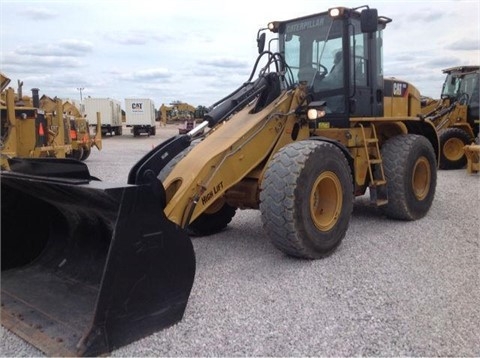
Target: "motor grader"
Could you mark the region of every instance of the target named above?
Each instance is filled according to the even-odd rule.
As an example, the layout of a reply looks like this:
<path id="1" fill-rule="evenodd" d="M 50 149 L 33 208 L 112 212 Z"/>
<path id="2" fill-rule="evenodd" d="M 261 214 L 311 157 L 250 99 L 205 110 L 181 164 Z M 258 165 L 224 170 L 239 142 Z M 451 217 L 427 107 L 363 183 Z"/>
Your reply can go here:
<path id="1" fill-rule="evenodd" d="M 69 101 L 63 101 L 62 109 L 66 125 L 66 130 L 69 136 L 72 149 L 66 156 L 68 158 L 72 158 L 84 161 L 90 156 L 92 146 L 97 148 L 100 151 L 102 147 L 101 130 L 101 117 L 99 112 L 97 112 L 97 120 L 96 133 L 93 137 L 90 132 L 90 127 L 89 123 L 76 106 Z M 47 113 L 53 113 L 56 109 L 56 99 L 43 95 L 40 99 L 40 108 Z"/>
<path id="2" fill-rule="evenodd" d="M 67 156 L 73 158 L 84 161 L 90 156 L 92 147 L 96 147 L 98 150 L 102 149 L 101 118 L 101 113 L 97 111 L 96 126 L 95 134 L 93 136 L 90 132 L 90 123 L 81 113 L 76 106 L 68 101 L 63 102 L 63 110 L 70 124 L 70 136 L 72 143 L 72 154 Z"/>
<path id="3" fill-rule="evenodd" d="M 440 158 L 439 165 L 440 169 L 459 169 L 464 168 L 467 162 L 467 158 L 464 152 L 464 147 L 473 143 L 479 132 L 479 90 L 480 70 L 480 66 L 458 66 L 442 70 L 447 75 L 442 87 L 441 98 L 438 100 L 427 100 L 422 108 L 422 114 L 429 118 L 434 124 L 439 134 L 440 146 Z"/>
<path id="4" fill-rule="evenodd" d="M 22 96 L 22 87 L 23 83 L 19 81 L 19 86 L 16 95 L 13 88 L 6 88 L 11 80 L 5 75 L 0 72 L 1 84 L 0 104 L 1 134 L 1 161 L 0 165 L 2 170 L 9 170 L 8 158 L 18 157 L 33 158 L 49 157 L 58 158 L 64 158 L 72 152 L 72 147 L 68 132 L 68 126 L 63 117 L 61 100 L 52 102 L 52 111 L 48 112 L 41 109 L 38 89 L 32 89 L 32 97 Z"/>
<path id="5" fill-rule="evenodd" d="M 339 246 L 347 231 L 355 197 L 369 193 L 372 205 L 379 206 L 389 218 L 416 221 L 427 214 L 435 195 L 438 153 L 438 136 L 430 120 L 416 116 L 420 109 L 420 93 L 408 82 L 383 78 L 382 49 L 382 31 L 391 20 L 366 6 L 354 9 L 339 7 L 320 13 L 284 21 L 273 22 L 257 34 L 259 54 L 249 79 L 234 92 L 212 105 L 201 124 L 186 134 L 174 136 L 151 150 L 131 168 L 126 185 L 108 184 L 90 176 L 86 163 L 73 160 L 11 159 L 12 172 L 2 174 L 2 275 L 2 324 L 50 355 L 99 355 L 177 323 L 183 316 L 195 276 L 195 257 L 190 235 L 204 235 L 218 232 L 226 227 L 240 208 L 259 209 L 266 235 L 275 247 L 288 255 L 306 259 L 318 259 L 330 254 Z M 26 207 L 34 214 L 30 226 L 20 225 L 23 217 L 15 212 Z M 267 31 L 274 39 L 267 42 L 278 49 L 265 48 Z"/>

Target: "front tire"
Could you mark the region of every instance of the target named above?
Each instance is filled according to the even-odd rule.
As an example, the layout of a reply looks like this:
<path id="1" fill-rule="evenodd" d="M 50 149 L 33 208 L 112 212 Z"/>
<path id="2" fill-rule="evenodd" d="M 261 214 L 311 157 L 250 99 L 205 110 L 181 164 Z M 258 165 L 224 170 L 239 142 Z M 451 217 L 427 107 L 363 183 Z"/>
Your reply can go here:
<path id="1" fill-rule="evenodd" d="M 205 236 L 214 234 L 226 228 L 233 218 L 235 216 L 237 208 L 231 206 L 224 202 L 222 198 L 221 198 L 185 228 L 187 232 L 190 236 Z M 176 165 L 180 161 L 191 151 L 198 142 L 199 141 L 193 141 L 191 145 L 175 156 L 160 172 L 157 178 L 163 183 Z"/>
<path id="2" fill-rule="evenodd" d="M 419 135 L 411 134 L 406 134 L 393 137 L 386 141 L 381 150 L 384 166 L 384 170 L 387 183 L 386 188 L 388 195 L 388 203 L 383 208 L 386 215 L 391 218 L 403 220 L 416 220 L 424 217 L 430 208 L 434 198 L 437 178 L 436 161 L 433 147 L 427 138 Z"/>
<path id="3" fill-rule="evenodd" d="M 207 211 L 203 213 L 186 227 L 186 231 L 191 236 L 205 236 L 214 234 L 219 232 L 226 228 L 236 214 L 236 208 L 233 207 L 224 202 L 222 198 L 220 198 L 218 203 L 214 203 Z"/>
<path id="4" fill-rule="evenodd" d="M 260 209 L 264 228 L 273 245 L 288 255 L 302 258 L 315 259 L 323 257 L 329 254 L 339 246 L 347 231 L 353 207 L 353 182 L 350 168 L 345 156 L 340 149 L 331 143 L 314 140 L 307 140 L 289 144 L 278 151 L 269 163 L 261 185 L 260 200 Z"/>

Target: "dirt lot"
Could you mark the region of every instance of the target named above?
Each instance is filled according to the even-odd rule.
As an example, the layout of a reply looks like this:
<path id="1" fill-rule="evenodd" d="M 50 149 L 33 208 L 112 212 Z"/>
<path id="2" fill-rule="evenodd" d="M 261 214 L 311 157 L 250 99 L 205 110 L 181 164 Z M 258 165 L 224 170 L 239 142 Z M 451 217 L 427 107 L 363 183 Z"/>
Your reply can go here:
<path id="1" fill-rule="evenodd" d="M 435 356 L 480 356 L 479 324 L 480 320 L 480 248 L 480 175 L 467 175 L 466 170 L 439 171 L 435 199 L 428 215 L 417 222 L 391 221 L 366 204 L 366 198 L 358 198 L 346 237 L 336 252 L 324 260 L 308 261 L 286 257 L 269 243 L 263 231 L 259 211 L 239 209 L 228 229 L 216 235 L 193 239 L 197 262 L 197 273 L 191 297 L 183 320 L 174 326 L 112 352 L 112 356 Z M 106 181 L 126 183 L 129 168 L 143 155 L 162 140 L 178 133 L 176 125 L 159 128 L 155 137 L 134 137 L 125 130 L 123 136 L 105 138 L 103 151 L 93 151 L 87 162 L 92 174 Z M 0 345 L 0 356 L 36 356 L 42 354 L 2 327 Z"/>

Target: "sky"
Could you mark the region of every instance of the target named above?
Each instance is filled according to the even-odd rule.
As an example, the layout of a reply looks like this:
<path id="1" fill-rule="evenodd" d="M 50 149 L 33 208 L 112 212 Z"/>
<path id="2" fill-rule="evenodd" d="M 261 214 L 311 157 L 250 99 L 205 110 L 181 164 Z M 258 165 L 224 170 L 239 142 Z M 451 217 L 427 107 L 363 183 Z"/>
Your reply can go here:
<path id="1" fill-rule="evenodd" d="M 78 100 L 82 97 L 112 98 L 120 101 L 124 109 L 124 98 L 148 98 L 154 101 L 156 108 L 174 101 L 186 102 L 196 107 L 200 105 L 208 107 L 234 90 L 247 80 L 257 57 L 256 38 L 258 30 L 274 20 L 284 20 L 325 11 L 334 6 L 357 7 L 363 5 L 378 9 L 379 15 L 393 19 L 384 30 L 384 74 L 410 82 L 416 86 L 422 95 L 439 98 L 444 78 L 443 69 L 463 65 L 480 65 L 480 2 L 472 0 L 411 1 L 344 0 L 340 1 L 302 0 L 284 1 L 274 0 L 245 0 L 241 1 L 193 0 L 150 1 L 138 0 L 95 1 L 85 0 L 0 0 L 0 70 L 12 80 L 10 85 L 16 89 L 18 80 L 23 81 L 23 95 L 31 95 L 30 88 L 40 88 L 40 95 Z"/>

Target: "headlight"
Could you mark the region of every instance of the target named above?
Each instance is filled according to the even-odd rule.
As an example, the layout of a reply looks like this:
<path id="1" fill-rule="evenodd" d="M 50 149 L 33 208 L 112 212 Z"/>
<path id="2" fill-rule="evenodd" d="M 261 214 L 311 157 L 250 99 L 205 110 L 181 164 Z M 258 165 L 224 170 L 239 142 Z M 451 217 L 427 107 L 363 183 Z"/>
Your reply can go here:
<path id="1" fill-rule="evenodd" d="M 307 111 L 307 118 L 310 120 L 315 120 L 324 116 L 325 116 L 325 112 L 326 111 L 313 108 L 312 108 Z"/>
<path id="2" fill-rule="evenodd" d="M 336 18 L 343 15 L 345 11 L 345 8 L 343 7 L 340 7 L 336 8 L 332 8 L 328 10 L 329 16 L 333 18 Z"/>
<path id="3" fill-rule="evenodd" d="M 315 120 L 322 117 L 326 115 L 325 108 L 326 102 L 324 101 L 314 101 L 309 104 L 307 110 L 307 118 L 310 120 Z"/>
<path id="4" fill-rule="evenodd" d="M 278 21 L 273 21 L 268 24 L 268 29 L 272 32 L 277 33 L 279 29 L 280 25 L 280 22 Z"/>

